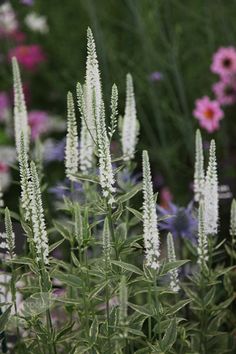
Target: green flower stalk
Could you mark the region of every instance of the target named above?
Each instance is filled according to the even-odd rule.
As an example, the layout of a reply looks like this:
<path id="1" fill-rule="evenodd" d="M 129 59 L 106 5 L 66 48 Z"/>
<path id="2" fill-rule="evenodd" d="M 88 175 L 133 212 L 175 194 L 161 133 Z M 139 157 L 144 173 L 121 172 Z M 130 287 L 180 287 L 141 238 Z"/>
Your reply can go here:
<path id="1" fill-rule="evenodd" d="M 204 190 L 205 177 L 204 172 L 204 159 L 202 143 L 202 139 L 200 130 L 199 129 L 196 131 L 195 146 L 195 160 L 194 181 L 194 199 L 197 203 L 198 202 L 203 198 Z"/>
<path id="2" fill-rule="evenodd" d="M 135 150 L 137 142 L 137 138 L 139 130 L 139 126 L 137 118 L 135 98 L 134 94 L 133 81 L 131 74 L 127 74 L 126 81 L 126 97 L 125 112 L 123 120 L 122 133 L 122 137 L 121 141 L 124 160 L 128 161 L 134 158 Z"/>
<path id="3" fill-rule="evenodd" d="M 143 217 L 144 239 L 144 243 L 146 251 L 146 261 L 147 265 L 154 269 L 159 268 L 160 245 L 159 236 L 159 232 L 157 222 L 157 215 L 152 183 L 150 166 L 149 159 L 147 151 L 143 151 L 143 212 Z"/>
<path id="4" fill-rule="evenodd" d="M 67 100 L 67 134 L 66 139 L 65 158 L 65 162 L 66 174 L 67 178 L 74 182 L 75 178 L 76 180 L 75 175 L 78 171 L 78 163 L 79 159 L 78 152 L 78 141 L 77 126 L 75 112 L 73 97 L 72 93 L 68 91 Z"/>
<path id="5" fill-rule="evenodd" d="M 119 322 L 121 326 L 125 326 L 127 323 L 127 317 L 128 299 L 128 292 L 126 283 L 126 279 L 124 275 L 121 278 L 121 280 L 119 286 Z M 124 334 L 126 337 L 126 330 Z"/>
<path id="6" fill-rule="evenodd" d="M 212 140 L 210 146 L 209 157 L 209 161 L 205 180 L 204 191 L 204 215 L 205 231 L 207 235 L 216 235 L 218 230 L 219 208 L 218 203 L 219 205 L 218 184 L 217 172 L 216 151 L 215 142 L 216 141 Z"/>
<path id="7" fill-rule="evenodd" d="M 105 218 L 103 230 L 103 255 L 106 269 L 109 267 L 111 259 L 111 245 L 110 238 L 111 238 L 109 226 L 109 222 L 107 218 Z"/>
<path id="8" fill-rule="evenodd" d="M 174 244 L 173 237 L 171 233 L 168 233 L 167 238 L 167 245 L 168 261 L 170 262 L 174 262 L 176 261 L 176 257 Z M 170 287 L 172 291 L 177 293 L 180 289 L 179 283 L 178 270 L 176 269 L 174 269 L 169 272 L 170 278 Z"/>
<path id="9" fill-rule="evenodd" d="M 0 207 L 3 208 L 4 206 L 3 194 L 2 187 L 2 182 L 0 178 Z"/>
<path id="10" fill-rule="evenodd" d="M 14 124 L 15 132 L 16 150 L 19 157 L 21 145 L 21 134 L 23 134 L 25 147 L 24 145 L 25 150 L 28 154 L 29 149 L 30 137 L 30 129 L 28 124 L 28 120 L 26 107 L 24 95 L 22 85 L 19 67 L 17 60 L 14 56 L 12 59 L 13 78 L 14 84 Z"/>
<path id="11" fill-rule="evenodd" d="M 48 239 L 46 229 L 44 213 L 41 196 L 40 185 L 36 168 L 34 162 L 31 162 L 31 208 L 32 215 L 33 235 L 37 256 L 37 261 L 43 264 L 47 265 L 49 262 L 49 250 Z"/>
<path id="12" fill-rule="evenodd" d="M 203 268 L 203 271 L 206 267 L 207 262 L 209 257 L 208 256 L 208 241 L 207 236 L 205 231 L 204 212 L 204 203 L 202 200 L 199 205 L 198 214 L 198 245 L 197 249 L 198 255 L 198 262 L 202 270 Z"/>

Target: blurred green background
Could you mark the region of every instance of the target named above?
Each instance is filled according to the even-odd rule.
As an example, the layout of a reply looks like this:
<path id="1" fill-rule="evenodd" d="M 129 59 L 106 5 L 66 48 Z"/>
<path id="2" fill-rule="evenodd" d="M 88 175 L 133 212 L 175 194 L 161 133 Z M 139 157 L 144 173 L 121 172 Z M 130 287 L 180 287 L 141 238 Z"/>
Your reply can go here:
<path id="1" fill-rule="evenodd" d="M 186 193 L 192 180 L 194 155 L 194 134 L 198 124 L 192 114 L 195 99 L 205 95 L 211 95 L 211 85 L 217 79 L 209 70 L 212 56 L 219 46 L 234 45 L 236 36 L 235 16 L 236 10 L 236 2 L 232 0 L 225 1 L 221 0 L 118 0 L 36 0 L 32 10 L 47 17 L 50 30 L 45 36 L 27 31 L 30 42 L 41 43 L 47 54 L 48 61 L 38 75 L 35 74 L 32 95 L 38 107 L 60 114 L 65 114 L 65 97 L 68 90 L 75 90 L 76 81 L 84 81 L 86 52 L 86 30 L 89 25 L 94 33 L 100 65 L 105 96 L 108 108 L 111 88 L 113 81 L 118 85 L 120 100 L 120 113 L 123 114 L 125 93 L 125 76 L 127 72 L 133 73 L 138 111 L 138 117 L 141 123 L 141 131 L 138 149 L 147 148 L 150 152 L 154 172 L 163 176 L 165 182 L 180 202 L 187 201 L 191 194 Z M 225 156 L 232 147 L 235 129 L 233 122 L 235 111 L 231 108 L 222 122 L 220 131 L 215 134 L 203 134 L 208 142 L 212 136 L 216 138 L 222 163 L 225 164 Z M 29 11 L 29 7 L 20 5 L 18 1 L 11 2 L 21 18 Z M 154 82 L 150 81 L 150 73 L 159 71 L 163 76 L 162 80 Z M 235 175 L 226 163 L 224 172 L 225 178 Z"/>

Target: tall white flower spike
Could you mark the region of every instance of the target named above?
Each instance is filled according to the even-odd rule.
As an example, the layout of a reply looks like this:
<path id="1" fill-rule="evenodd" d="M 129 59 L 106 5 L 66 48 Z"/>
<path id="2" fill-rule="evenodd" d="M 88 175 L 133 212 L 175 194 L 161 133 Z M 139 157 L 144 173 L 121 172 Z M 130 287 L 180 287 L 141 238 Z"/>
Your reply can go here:
<path id="1" fill-rule="evenodd" d="M 37 256 L 37 261 L 45 264 L 49 264 L 49 251 L 48 238 L 46 230 L 45 220 L 43 207 L 42 202 L 39 180 L 35 164 L 31 161 L 31 205 L 32 217 L 33 235 Z"/>
<path id="2" fill-rule="evenodd" d="M 114 186 L 115 182 L 112 166 L 111 159 L 110 148 L 110 144 L 107 133 L 105 119 L 104 103 L 102 102 L 99 116 L 96 117 L 98 144 L 99 169 L 100 180 L 101 188 L 102 186 L 103 196 L 108 199 L 108 204 L 112 205 L 115 201 L 113 195 L 116 190 Z"/>
<path id="3" fill-rule="evenodd" d="M 67 134 L 66 139 L 65 158 L 66 177 L 73 181 L 76 179 L 74 175 L 78 172 L 78 164 L 79 160 L 78 151 L 78 141 L 77 126 L 74 105 L 73 96 L 71 92 L 68 92 L 67 99 Z"/>
<path id="4" fill-rule="evenodd" d="M 19 161 L 20 180 L 21 190 L 21 203 L 24 214 L 24 217 L 26 221 L 30 219 L 30 212 L 31 192 L 29 182 L 31 177 L 30 175 L 30 171 L 28 157 L 27 150 L 26 152 L 23 132 L 22 131 L 21 136 L 19 151 L 18 157 Z"/>
<path id="5" fill-rule="evenodd" d="M 200 265 L 201 269 L 204 269 L 208 260 L 208 241 L 207 236 L 205 231 L 204 212 L 204 202 L 202 201 L 201 200 L 199 204 L 198 215 L 198 245 L 197 249 L 198 255 L 198 262 Z"/>
<path id="6" fill-rule="evenodd" d="M 205 177 L 204 172 L 204 159 L 202 143 L 202 139 L 200 130 L 199 129 L 196 131 L 195 146 L 195 161 L 194 182 L 194 199 L 197 203 L 198 202 L 203 198 L 204 190 Z"/>
<path id="7" fill-rule="evenodd" d="M 231 207 L 230 224 L 230 234 L 232 238 L 233 245 L 235 245 L 236 239 L 236 201 L 234 198 L 232 201 Z"/>
<path id="8" fill-rule="evenodd" d="M 152 183 L 149 159 L 147 151 L 143 151 L 143 201 L 143 216 L 144 238 L 144 243 L 146 251 L 146 260 L 147 266 L 152 267 L 150 268 L 157 269 L 159 266 L 160 247 L 159 232 L 157 222 L 157 216 Z"/>
<path id="9" fill-rule="evenodd" d="M 5 221 L 6 239 L 6 250 L 11 260 L 12 259 L 15 257 L 15 234 L 14 234 L 11 220 L 10 213 L 8 208 L 5 208 Z"/>
<path id="10" fill-rule="evenodd" d="M 89 173 L 89 170 L 93 167 L 94 161 L 94 155 L 95 141 L 93 137 L 92 133 L 94 129 L 94 117 L 89 113 L 89 109 L 86 105 L 86 86 L 82 87 L 79 82 L 77 85 L 77 100 L 80 113 L 81 117 L 81 122 L 80 145 L 80 154 L 79 165 L 81 172 L 85 174 Z"/>
<path id="11" fill-rule="evenodd" d="M 121 141 L 124 160 L 130 160 L 134 158 L 135 150 L 137 142 L 137 138 L 139 130 L 139 124 L 137 119 L 135 99 L 133 85 L 133 80 L 131 74 L 127 74 L 126 81 L 126 97 L 125 112 L 123 120 L 122 132 L 122 136 Z"/>
<path id="12" fill-rule="evenodd" d="M 16 150 L 19 157 L 20 152 L 21 138 L 21 134 L 23 134 L 25 147 L 25 151 L 28 153 L 29 148 L 30 130 L 28 123 L 28 119 L 24 95 L 22 85 L 19 67 L 17 60 L 14 56 L 12 62 L 13 75 L 14 87 L 14 126 L 15 132 Z"/>
<path id="13" fill-rule="evenodd" d="M 80 168 L 81 172 L 86 174 L 93 167 L 94 161 L 94 153 L 97 143 L 97 135 L 96 116 L 99 115 L 102 98 L 102 91 L 100 75 L 95 43 L 92 31 L 88 27 L 87 34 L 87 51 L 86 70 L 85 83 L 82 88 L 79 82 L 77 85 L 77 94 L 78 106 L 80 111 L 81 117 L 80 153 Z"/>
<path id="14" fill-rule="evenodd" d="M 216 235 L 218 228 L 219 209 L 218 202 L 219 204 L 218 185 L 217 171 L 216 152 L 215 142 L 216 141 L 212 140 L 210 145 L 209 156 L 209 161 L 205 180 L 204 193 L 204 223 L 205 231 L 207 235 Z"/>
<path id="15" fill-rule="evenodd" d="M 174 262 L 176 261 L 176 257 L 174 244 L 173 237 L 171 233 L 168 233 L 167 238 L 167 243 L 168 261 L 170 262 Z M 178 270 L 176 269 L 174 269 L 169 272 L 170 278 L 170 287 L 172 291 L 177 293 L 180 289 L 179 283 Z"/>

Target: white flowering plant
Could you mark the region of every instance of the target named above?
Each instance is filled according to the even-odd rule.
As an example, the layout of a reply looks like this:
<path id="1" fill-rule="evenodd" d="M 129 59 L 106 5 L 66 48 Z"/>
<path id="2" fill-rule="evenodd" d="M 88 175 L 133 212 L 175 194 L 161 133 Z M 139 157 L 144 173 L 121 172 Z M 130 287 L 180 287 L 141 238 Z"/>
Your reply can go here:
<path id="1" fill-rule="evenodd" d="M 142 151 L 142 176 L 140 180 L 133 178 L 135 169 L 134 159 L 139 128 L 136 110 L 132 76 L 127 74 L 127 93 L 124 117 L 118 121 L 118 88 L 113 84 L 109 116 L 104 103 L 99 67 L 92 31 L 88 28 L 88 50 L 85 83 L 76 85 L 77 111 L 72 92 L 67 95 L 67 130 L 65 156 L 65 173 L 70 183 L 70 192 L 57 207 L 56 216 L 52 221 L 50 211 L 45 208 L 44 200 L 47 193 L 45 182 L 47 176 L 43 177 L 40 161 L 33 161 L 30 151 L 27 115 L 18 63 L 13 58 L 15 135 L 21 191 L 18 213 L 10 212 L 7 207 L 1 209 L 5 215 L 5 232 L 1 236 L 2 263 L 1 302 L 0 329 L 1 349 L 3 353 L 38 353 L 45 354 L 68 353 L 72 354 L 89 353 L 174 353 L 178 354 L 235 353 L 234 325 L 230 310 L 235 297 L 231 276 L 235 264 L 236 213 L 235 200 L 232 205 L 230 234 L 233 241 L 225 243 L 225 249 L 230 255 L 231 262 L 230 267 L 226 267 L 224 255 L 224 242 L 217 239 L 218 221 L 218 194 L 215 143 L 211 143 L 208 169 L 205 176 L 200 131 L 196 136 L 195 192 L 196 208 L 198 212 L 198 234 L 195 244 L 189 245 L 187 260 L 179 259 L 179 253 L 175 246 L 176 240 L 169 232 L 166 238 L 158 226 L 161 221 L 156 205 L 158 196 L 154 193 L 148 151 Z M 118 125 L 121 133 L 121 155 L 111 156 L 111 145 L 114 138 L 118 136 Z M 15 235 L 13 220 L 21 224 L 24 236 Z M 15 247 L 18 242 L 24 243 L 23 252 L 16 252 Z M 76 193 L 77 184 L 80 189 L 80 198 Z M 58 255 L 60 250 L 67 251 L 64 255 Z M 190 271 L 186 273 L 186 266 L 190 264 Z M 143 205 L 139 206 L 142 195 Z"/>

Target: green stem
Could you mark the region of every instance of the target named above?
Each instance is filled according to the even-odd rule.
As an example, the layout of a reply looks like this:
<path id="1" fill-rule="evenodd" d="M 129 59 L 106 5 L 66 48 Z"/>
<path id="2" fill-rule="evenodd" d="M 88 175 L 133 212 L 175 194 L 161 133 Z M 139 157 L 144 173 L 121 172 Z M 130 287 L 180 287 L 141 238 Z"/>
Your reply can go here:
<path id="1" fill-rule="evenodd" d="M 51 318 L 50 310 L 48 308 L 46 313 L 47 319 L 47 323 L 50 335 L 50 339 L 52 340 L 52 344 L 51 342 L 50 345 L 49 350 L 50 348 L 50 353 L 57 354 L 56 346 L 52 335 L 53 333 L 53 328 Z"/>
<path id="2" fill-rule="evenodd" d="M 106 290 L 106 299 L 105 297 L 106 305 L 106 314 L 107 322 L 108 342 L 108 352 L 110 353 L 112 352 L 111 349 L 110 331 L 110 319 L 109 302 L 110 295 L 109 286 L 107 273 L 107 268 L 106 270 L 106 283 L 107 281 Z"/>
<path id="3" fill-rule="evenodd" d="M 115 251 L 115 255 L 117 261 L 119 259 L 119 255 L 116 245 L 116 240 L 114 230 L 112 218 L 112 209 L 110 205 L 106 205 L 108 206 L 108 219 L 109 227 L 110 231 L 113 244 Z"/>
<path id="4" fill-rule="evenodd" d="M 160 302 L 158 297 L 157 282 L 157 278 L 156 271 L 153 275 L 154 294 L 154 306 L 157 310 L 157 315 L 158 333 L 158 338 L 160 342 L 162 338 L 161 332 L 162 333 L 161 325 L 160 310 Z"/>

